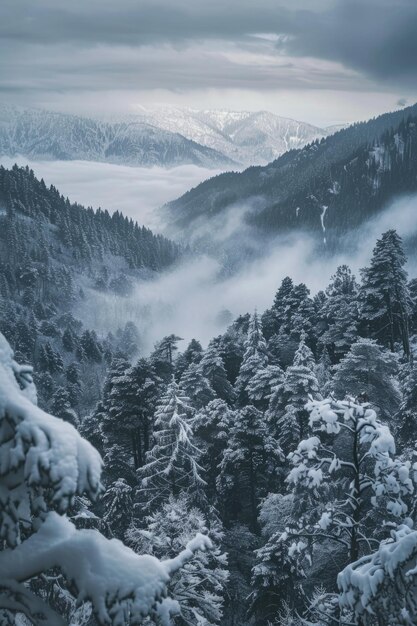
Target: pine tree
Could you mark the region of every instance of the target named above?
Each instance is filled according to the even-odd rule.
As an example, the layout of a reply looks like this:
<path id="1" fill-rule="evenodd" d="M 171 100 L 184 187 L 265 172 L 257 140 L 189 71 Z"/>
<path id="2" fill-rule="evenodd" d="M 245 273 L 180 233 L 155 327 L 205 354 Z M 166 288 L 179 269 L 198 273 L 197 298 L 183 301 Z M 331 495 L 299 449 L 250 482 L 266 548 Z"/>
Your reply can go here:
<path id="1" fill-rule="evenodd" d="M 400 398 L 398 385 L 395 379 L 398 373 L 398 361 L 396 356 L 378 345 L 375 340 L 361 339 L 352 345 L 350 350 L 344 358 L 335 368 L 335 372 L 331 387 L 335 396 L 343 398 L 347 396 L 355 398 L 360 398 L 364 401 L 368 401 L 377 408 L 378 414 L 385 419 L 395 414 L 399 408 Z"/>
<path id="2" fill-rule="evenodd" d="M 105 509 L 104 521 L 108 523 L 111 529 L 117 538 L 124 540 L 126 531 L 130 524 L 132 519 L 133 509 L 133 489 L 123 478 L 119 478 L 114 482 L 109 485 L 103 497 L 103 501 Z"/>
<path id="3" fill-rule="evenodd" d="M 389 529 L 404 520 L 408 510 L 407 502 L 415 490 L 410 475 L 410 465 L 395 457 L 395 443 L 388 427 L 378 419 L 373 409 L 353 402 L 329 400 L 309 402 L 311 435 L 299 443 L 296 450 L 290 454 L 291 470 L 287 478 L 288 485 L 293 488 L 294 499 L 302 500 L 310 505 L 304 508 L 293 524 L 286 528 L 278 539 L 288 546 L 288 556 L 301 563 L 314 561 L 322 551 L 340 547 L 340 563 L 354 563 L 361 556 L 373 550 L 389 533 Z M 323 576 L 328 566 L 327 562 L 322 564 Z"/>
<path id="4" fill-rule="evenodd" d="M 410 358 L 409 332 L 410 298 L 407 281 L 407 274 L 404 268 L 406 261 L 401 239 L 395 230 L 389 230 L 377 241 L 369 267 L 362 270 L 362 282 L 361 293 L 362 299 L 361 316 L 368 325 L 371 336 L 385 343 L 394 353 L 396 341 L 401 341 L 405 357 Z"/>
<path id="5" fill-rule="evenodd" d="M 183 341 L 181 337 L 171 334 L 171 335 L 164 337 L 161 341 L 157 343 L 153 352 L 151 355 L 150 360 L 158 376 L 164 380 L 167 384 L 171 379 L 174 372 L 174 367 L 175 355 L 178 349 L 177 345 L 179 341 Z"/>
<path id="6" fill-rule="evenodd" d="M 318 383 L 315 373 L 315 362 L 313 354 L 306 344 L 303 336 L 301 340 L 292 365 L 287 368 L 283 382 L 277 387 L 271 397 L 267 415 L 271 430 L 286 455 L 296 446 L 299 440 L 303 438 L 307 430 L 308 416 L 305 406 L 310 396 L 317 397 L 319 392 Z"/>
<path id="7" fill-rule="evenodd" d="M 228 445 L 224 451 L 220 465 L 220 473 L 218 479 L 218 487 L 222 501 L 221 508 L 227 521 L 236 520 L 249 524 L 252 529 L 257 529 L 257 508 L 262 497 L 266 495 L 273 479 L 277 474 L 277 468 L 282 460 L 282 454 L 278 444 L 271 436 L 263 414 L 254 407 L 249 405 L 235 412 L 234 419 L 229 431 Z"/>
<path id="8" fill-rule="evenodd" d="M 191 363 L 180 378 L 180 385 L 184 392 L 191 400 L 193 407 L 198 410 L 206 406 L 210 401 L 214 399 L 216 394 L 211 387 L 209 382 L 202 373 L 198 363 Z"/>
<path id="9" fill-rule="evenodd" d="M 128 544 L 139 554 L 148 553 L 164 560 L 173 558 L 179 551 L 184 550 L 190 540 L 198 533 L 206 535 L 212 540 L 212 550 L 196 553 L 187 565 L 173 577 L 170 586 L 173 595 L 180 606 L 180 613 L 174 617 L 173 623 L 179 626 L 214 626 L 222 624 L 223 603 L 228 577 L 227 558 L 220 548 L 223 536 L 221 525 L 214 514 L 205 515 L 190 503 L 185 493 L 176 498 L 172 496 L 156 511 L 147 517 L 145 521 L 146 529 L 142 530 L 132 524 L 127 533 Z"/>
<path id="10" fill-rule="evenodd" d="M 203 376 L 209 381 L 210 385 L 219 398 L 220 398 L 231 404 L 233 401 L 235 396 L 233 388 L 229 382 L 222 357 L 218 345 L 218 341 L 212 340 L 209 344 L 199 365 Z"/>
<path id="11" fill-rule="evenodd" d="M 119 541 L 109 541 L 98 530 L 78 529 L 69 518 L 70 510 L 77 496 L 94 500 L 100 492 L 101 459 L 97 451 L 83 439 L 72 425 L 47 414 L 36 406 L 36 390 L 33 385 L 31 368 L 17 364 L 4 337 L 0 335 L 0 454 L 2 465 L 0 480 L 1 505 L 0 510 L 0 562 L 1 580 L 0 611 L 6 610 L 13 613 L 13 624 L 24 614 L 28 622 L 64 626 L 62 608 L 53 610 L 51 595 L 43 593 L 47 572 L 56 571 L 71 601 L 84 605 L 90 602 L 97 622 L 100 626 L 126 623 L 138 623 L 149 615 L 169 615 L 169 606 L 158 605 L 157 601 L 167 594 L 167 584 L 173 575 L 192 558 L 197 549 L 208 549 L 212 545 L 208 537 L 195 536 L 180 554 L 174 554 L 172 561 L 163 563 L 151 555 L 139 556 Z"/>
<path id="12" fill-rule="evenodd" d="M 206 491 L 209 502 L 217 502 L 217 490 L 216 483 L 218 472 L 218 468 L 225 450 L 228 444 L 230 429 L 235 417 L 235 413 L 225 401 L 220 399 L 214 399 L 206 406 L 197 412 L 193 421 L 193 428 L 198 446 L 201 450 L 201 454 L 200 463 L 204 469 L 204 476 L 207 483 Z"/>
<path id="13" fill-rule="evenodd" d="M 55 391 L 52 397 L 51 402 L 51 411 L 55 416 L 60 418 L 70 423 L 75 426 L 77 426 L 79 422 L 78 417 L 71 405 L 70 396 L 67 390 L 62 387 L 58 387 Z"/>
<path id="14" fill-rule="evenodd" d="M 241 406 L 248 403 L 248 398 L 247 387 L 249 383 L 258 372 L 266 367 L 268 363 L 267 347 L 264 339 L 260 322 L 256 310 L 250 321 L 247 338 L 245 344 L 245 350 L 242 363 L 240 367 L 239 374 L 235 384 L 235 389 L 238 402 Z"/>
<path id="15" fill-rule="evenodd" d="M 250 401 L 259 409 L 264 411 L 268 408 L 271 397 L 275 390 L 284 380 L 284 372 L 278 365 L 268 365 L 262 369 L 259 369 L 248 383 L 247 386 L 247 394 Z"/>
<path id="16" fill-rule="evenodd" d="M 358 297 L 359 291 L 359 287 L 348 266 L 342 264 L 337 270 L 326 290 L 326 297 L 320 309 L 320 317 L 324 318 L 326 329 L 320 338 L 321 343 L 325 344 L 330 350 L 335 360 L 338 361 L 343 357 L 358 337 L 359 313 L 359 302 Z"/>
<path id="17" fill-rule="evenodd" d="M 205 482 L 201 475 L 202 469 L 198 462 L 200 452 L 193 442 L 193 433 L 191 423 L 193 411 L 190 405 L 190 399 L 185 396 L 177 383 L 173 379 L 160 401 L 155 415 L 154 434 L 154 445 L 146 455 L 146 464 L 138 470 L 138 475 L 141 481 L 141 498 L 144 502 L 144 506 L 149 510 L 154 510 L 160 505 L 168 500 L 170 495 L 177 497 L 180 493 L 192 494 L 197 500 L 202 497 L 201 492 Z"/>

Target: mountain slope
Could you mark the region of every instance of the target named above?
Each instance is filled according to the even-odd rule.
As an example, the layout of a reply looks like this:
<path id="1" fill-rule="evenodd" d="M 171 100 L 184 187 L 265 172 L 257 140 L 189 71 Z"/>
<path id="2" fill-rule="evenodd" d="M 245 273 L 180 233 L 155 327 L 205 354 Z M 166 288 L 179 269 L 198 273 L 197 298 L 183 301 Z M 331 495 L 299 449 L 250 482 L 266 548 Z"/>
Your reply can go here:
<path id="1" fill-rule="evenodd" d="M 177 133 L 162 129 L 139 120 L 134 120 L 112 123 L 42 110 L 0 105 L 0 154 L 13 157 L 19 154 L 31 158 L 70 160 L 76 159 L 105 162 L 135 166 L 155 166 L 170 167 L 178 165 L 189 164 L 210 168 L 231 166 L 234 162 L 211 147 L 203 146 Z"/>
<path id="2" fill-rule="evenodd" d="M 148 109 L 143 108 L 134 118 L 167 130 L 180 133 L 186 137 L 226 155 L 231 159 L 245 165 L 265 164 L 291 149 L 299 148 L 316 139 L 328 135 L 332 131 L 316 127 L 309 124 L 278 116 L 266 111 L 253 112 L 241 111 L 181 109 L 172 107 Z"/>
<path id="3" fill-rule="evenodd" d="M 248 222 L 265 233 L 280 233 L 300 229 L 314 233 L 331 247 L 335 245 L 342 234 L 354 228 L 379 211 L 396 195 L 417 191 L 417 105 L 381 116 L 368 122 L 357 124 L 300 150 L 290 151 L 265 167 L 251 167 L 241 173 L 226 173 L 204 182 L 177 200 L 168 204 L 166 208 L 175 226 L 191 232 L 197 218 L 209 218 L 224 213 L 231 207 L 236 206 L 236 210 L 243 212 L 249 205 L 256 209 L 247 218 Z"/>

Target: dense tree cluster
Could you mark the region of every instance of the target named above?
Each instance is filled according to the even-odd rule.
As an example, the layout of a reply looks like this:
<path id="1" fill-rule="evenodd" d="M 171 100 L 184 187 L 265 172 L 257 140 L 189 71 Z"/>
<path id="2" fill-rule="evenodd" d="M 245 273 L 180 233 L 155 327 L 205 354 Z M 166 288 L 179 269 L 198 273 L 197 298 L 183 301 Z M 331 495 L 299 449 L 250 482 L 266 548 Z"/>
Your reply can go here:
<path id="1" fill-rule="evenodd" d="M 119 354 L 128 360 L 139 351 L 140 337 L 137 327 L 130 321 L 116 332 L 99 338 L 96 331 L 87 327 L 73 313 L 87 298 L 86 293 L 102 293 L 109 297 L 128 296 L 139 272 L 155 272 L 168 267 L 179 258 L 181 251 L 177 245 L 143 227 L 117 212 L 111 215 L 106 211 L 89 209 L 69 202 L 53 187 L 47 188 L 43 180 L 37 180 L 30 169 L 14 166 L 10 171 L 0 166 L 0 330 L 14 348 L 17 358 L 34 365 L 38 394 L 43 406 L 59 416 L 74 422 L 74 412 L 78 415 L 92 407 L 100 397 L 103 378 L 113 357 Z"/>
<path id="2" fill-rule="evenodd" d="M 195 338 L 181 353 L 181 338 L 174 334 L 162 338 L 148 358 L 135 358 L 136 329 L 129 324 L 117 337 L 103 338 L 66 313 L 38 318 L 40 302 L 31 304 L 29 321 L 10 331 L 17 351 L 41 368 L 36 377 L 41 403 L 77 429 L 102 453 L 105 495 L 99 504 L 72 503 L 74 518 L 90 527 L 101 524 L 107 534 L 123 541 L 137 554 L 150 554 L 165 562 L 184 550 L 197 532 L 208 536 L 212 550 L 190 554 L 186 564 L 172 575 L 172 586 L 180 607 L 171 619 L 179 626 L 254 625 L 302 626 L 413 624 L 417 618 L 417 611 L 409 591 L 417 585 L 414 568 L 417 549 L 415 490 L 417 469 L 415 454 L 417 407 L 417 303 L 415 281 L 409 282 L 401 238 L 391 229 L 378 240 L 368 267 L 364 268 L 358 281 L 347 266 L 339 266 L 326 290 L 312 298 L 306 285 L 284 278 L 268 311 L 239 316 L 223 334 L 211 340 L 205 350 Z M 79 408 L 76 403 L 83 384 L 83 363 L 104 379 L 99 398 Z M 377 583 L 390 598 L 384 604 L 375 591 Z M 72 623 L 93 625 L 95 617 L 90 615 Z M 145 623 L 159 622 L 161 615 L 152 614 Z M 43 328 L 41 339 L 28 324 Z M 51 603 L 57 611 L 60 599 L 52 594 Z M 43 595 L 48 592 L 45 580 L 39 583 Z M 379 572 L 377 581 L 370 579 L 374 567 Z M 68 604 L 66 616 L 75 609 Z M 394 551 L 398 559 L 388 561 Z"/>
<path id="3" fill-rule="evenodd" d="M 312 299 L 307 287 L 284 278 L 271 307 L 260 316 L 257 312 L 238 318 L 224 334 L 214 338 L 204 351 L 196 339 L 181 353 L 178 349 L 180 338 L 174 335 L 163 338 L 150 356 L 133 366 L 119 359 L 113 361 L 105 383 L 103 398 L 80 427 L 103 452 L 106 465 L 106 518 L 114 533 L 139 551 L 146 550 L 160 557 L 187 541 L 189 527 L 206 529 L 216 548 L 212 558 L 204 557 L 193 572 L 196 594 L 185 594 L 187 569 L 178 574 L 178 588 L 185 599 L 184 615 L 175 618 L 178 624 L 246 624 L 317 625 L 374 623 L 367 607 L 351 602 L 347 589 L 353 589 L 355 565 L 361 558 L 377 559 L 384 541 L 400 541 L 409 532 L 395 529 L 412 525 L 415 516 L 413 471 L 417 408 L 415 355 L 417 326 L 413 281 L 408 282 L 401 239 L 394 230 L 386 232 L 377 243 L 369 267 L 364 269 L 359 283 L 346 265 L 338 268 L 327 289 Z M 406 591 L 398 601 L 407 604 Z M 363 601 L 363 589 L 354 592 Z"/>

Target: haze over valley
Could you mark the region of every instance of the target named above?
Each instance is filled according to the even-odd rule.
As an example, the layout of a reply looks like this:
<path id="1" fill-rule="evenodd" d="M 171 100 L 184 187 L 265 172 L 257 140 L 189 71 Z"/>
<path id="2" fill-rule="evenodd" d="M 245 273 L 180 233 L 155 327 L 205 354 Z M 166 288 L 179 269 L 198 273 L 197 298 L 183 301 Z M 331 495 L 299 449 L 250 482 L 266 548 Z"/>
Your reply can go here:
<path id="1" fill-rule="evenodd" d="M 415 0 L 118 0 L 1 0 L 0 9 L 0 626 L 417 626 L 417 70 L 417 5 Z"/>

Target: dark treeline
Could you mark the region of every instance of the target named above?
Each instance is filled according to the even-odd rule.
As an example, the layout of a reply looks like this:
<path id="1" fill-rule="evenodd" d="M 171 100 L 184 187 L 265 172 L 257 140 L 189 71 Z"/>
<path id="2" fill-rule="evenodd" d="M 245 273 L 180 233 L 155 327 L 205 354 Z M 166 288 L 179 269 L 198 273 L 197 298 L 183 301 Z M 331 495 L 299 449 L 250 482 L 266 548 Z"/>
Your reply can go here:
<path id="1" fill-rule="evenodd" d="M 131 358 L 139 342 L 137 330 L 132 323 L 101 340 L 94 329 L 87 328 L 71 311 L 84 299 L 89 288 L 120 296 L 128 295 L 139 275 L 149 276 L 170 266 L 181 257 L 182 250 L 179 246 L 139 225 L 118 212 L 111 215 L 106 211 L 87 209 L 64 198 L 53 186 L 47 188 L 43 180 L 38 181 L 30 169 L 15 166 L 9 171 L 0 166 L 0 329 L 14 347 L 17 359 L 35 365 L 39 398 L 44 406 L 59 416 L 79 414 L 91 407 L 100 397 L 103 378 L 113 353 L 120 349 Z"/>
<path id="2" fill-rule="evenodd" d="M 356 228 L 386 208 L 388 203 L 400 195 L 417 191 L 415 173 L 417 161 L 417 128 L 416 106 L 384 115 L 367 122 L 355 124 L 331 136 L 316 141 L 299 150 L 291 150 L 266 166 L 252 167 L 240 173 L 226 173 L 206 181 L 166 206 L 179 227 L 190 227 L 196 218 L 219 214 L 236 204 L 255 208 L 248 215 L 249 222 L 263 233 L 276 234 L 303 230 L 322 240 L 325 236 L 327 248 L 333 250 L 340 247 Z"/>

